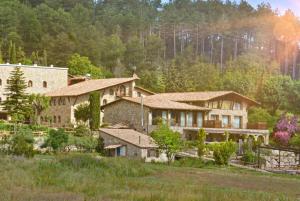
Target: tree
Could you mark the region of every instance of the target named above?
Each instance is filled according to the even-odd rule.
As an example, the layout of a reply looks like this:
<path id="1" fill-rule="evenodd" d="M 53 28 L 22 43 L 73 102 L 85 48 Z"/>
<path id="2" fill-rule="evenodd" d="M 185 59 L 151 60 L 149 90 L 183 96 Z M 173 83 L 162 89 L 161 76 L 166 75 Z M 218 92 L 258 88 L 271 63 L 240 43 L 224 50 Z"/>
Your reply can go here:
<path id="1" fill-rule="evenodd" d="M 272 115 L 274 115 L 276 111 L 286 103 L 286 89 L 291 86 L 291 78 L 286 76 L 273 76 L 266 80 L 266 81 L 263 85 L 259 96 L 259 100 L 262 104 L 265 107 L 269 110 Z"/>
<path id="2" fill-rule="evenodd" d="M 5 110 L 7 111 L 8 115 L 12 116 L 14 121 L 20 121 L 25 120 L 25 118 L 28 114 L 30 111 L 30 106 L 28 101 L 28 97 L 25 91 L 26 91 L 27 85 L 26 86 L 24 75 L 20 68 L 21 67 L 15 67 L 15 68 L 10 74 L 10 76 L 8 80 L 8 83 L 5 89 L 6 93 L 5 94 L 7 98 L 6 99 L 3 103 L 4 109 Z"/>
<path id="3" fill-rule="evenodd" d="M 98 137 L 97 142 L 96 151 L 101 154 L 104 154 L 105 152 L 104 146 L 105 146 L 103 137 L 99 136 L 99 139 Z"/>
<path id="4" fill-rule="evenodd" d="M 73 75 L 80 75 L 85 76 L 88 74 L 90 74 L 92 78 L 96 79 L 103 78 L 103 74 L 102 73 L 101 68 L 94 66 L 91 62 L 88 57 L 83 57 L 76 53 L 71 56 L 67 64 L 67 65 L 69 69 L 69 73 Z"/>
<path id="5" fill-rule="evenodd" d="M 168 159 L 168 164 L 170 164 L 170 163 L 174 157 L 175 154 L 182 149 L 182 143 L 181 136 L 179 132 L 175 132 L 168 127 L 168 126 L 164 124 L 160 124 L 157 130 L 156 130 L 151 133 L 151 137 L 153 138 L 155 142 L 158 146 L 158 148 L 161 152 L 165 153 Z"/>
<path id="6" fill-rule="evenodd" d="M 9 49 L 9 59 L 10 63 L 15 64 L 17 62 L 16 49 L 15 42 L 14 44 L 11 40 L 10 42 Z"/>
<path id="7" fill-rule="evenodd" d="M 205 147 L 206 133 L 204 129 L 200 129 L 198 133 L 198 137 L 197 141 L 198 147 L 198 152 L 197 152 L 199 157 L 202 157 L 204 155 L 205 151 Z"/>
<path id="8" fill-rule="evenodd" d="M 89 101 L 89 105 L 90 121 L 90 128 L 91 130 L 95 130 L 99 129 L 100 125 L 100 115 L 101 109 L 100 111 L 101 103 L 100 105 L 101 100 L 100 93 L 99 91 L 95 91 L 90 93 Z"/>
<path id="9" fill-rule="evenodd" d="M 68 141 L 68 134 L 62 129 L 55 130 L 53 129 L 49 131 L 49 135 L 46 141 L 45 146 L 50 147 L 56 152 L 64 147 Z"/>
<path id="10" fill-rule="evenodd" d="M 105 65 L 105 67 L 108 67 L 113 73 L 114 71 L 114 69 L 120 60 L 121 60 L 126 49 L 125 45 L 123 43 L 117 34 L 113 34 L 105 40 L 104 46 L 102 54 L 102 60 Z"/>
<path id="11" fill-rule="evenodd" d="M 31 129 L 19 128 L 16 133 L 12 136 L 11 145 L 11 152 L 15 155 L 23 156 L 27 157 L 31 157 L 34 155 L 33 146 L 34 140 Z"/>
<path id="12" fill-rule="evenodd" d="M 79 105 L 78 105 L 75 110 L 74 113 L 75 118 L 77 122 L 81 121 L 86 122 L 90 119 L 90 107 L 88 103 L 84 103 Z"/>
<path id="13" fill-rule="evenodd" d="M 41 123 L 40 119 L 41 113 L 48 109 L 50 104 L 50 97 L 44 96 L 46 95 L 38 94 L 33 94 L 29 95 L 29 103 L 31 104 L 33 112 L 35 117 L 34 119 L 35 123 L 39 125 Z"/>

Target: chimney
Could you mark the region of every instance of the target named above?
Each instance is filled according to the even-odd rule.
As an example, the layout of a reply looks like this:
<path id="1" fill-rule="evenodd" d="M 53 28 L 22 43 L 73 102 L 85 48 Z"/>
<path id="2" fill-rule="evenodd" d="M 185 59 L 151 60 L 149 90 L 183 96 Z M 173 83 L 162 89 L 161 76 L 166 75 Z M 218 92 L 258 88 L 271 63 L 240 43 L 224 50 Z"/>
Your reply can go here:
<path id="1" fill-rule="evenodd" d="M 53 64 L 52 64 L 49 66 L 53 68 Z"/>
<path id="2" fill-rule="evenodd" d="M 19 63 L 17 64 L 20 66 L 23 64 Z"/>
<path id="3" fill-rule="evenodd" d="M 86 74 L 85 76 L 87 80 L 91 79 L 91 74 Z"/>
<path id="4" fill-rule="evenodd" d="M 37 64 L 35 62 L 34 66 L 37 67 Z"/>

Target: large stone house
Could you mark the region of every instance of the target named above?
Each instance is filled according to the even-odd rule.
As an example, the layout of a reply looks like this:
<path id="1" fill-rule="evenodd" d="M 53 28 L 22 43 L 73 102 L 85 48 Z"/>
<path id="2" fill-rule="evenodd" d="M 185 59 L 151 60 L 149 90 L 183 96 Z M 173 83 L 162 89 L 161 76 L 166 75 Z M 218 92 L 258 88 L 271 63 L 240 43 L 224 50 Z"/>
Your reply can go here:
<path id="1" fill-rule="evenodd" d="M 51 67 L 32 65 L 10 64 L 0 64 L 0 102 L 6 100 L 6 93 L 5 89 L 7 85 L 10 75 L 11 71 L 15 70 L 15 67 L 19 67 L 24 74 L 26 84 L 27 82 L 27 87 L 26 92 L 29 94 L 38 93 L 42 94 L 64 87 L 68 85 L 68 69 L 66 68 L 57 67 L 49 66 Z M 8 119 L 6 112 L 0 108 L 0 119 Z"/>
<path id="2" fill-rule="evenodd" d="M 108 104 L 103 107 L 105 115 L 104 122 L 111 124 L 122 123 L 126 124 L 130 127 L 142 132 L 149 133 L 153 131 L 157 126 L 158 118 L 168 124 L 173 129 L 180 132 L 185 139 L 192 140 L 197 137 L 197 133 L 200 128 L 204 128 L 209 135 L 208 140 L 213 141 L 220 140 L 225 137 L 222 134 L 227 131 L 235 136 L 237 140 L 246 136 L 252 136 L 256 138 L 260 137 L 265 143 L 268 143 L 269 133 L 267 129 L 259 129 L 248 126 L 248 107 L 260 105 L 256 101 L 232 91 L 219 91 L 215 92 L 200 92 L 178 93 L 169 93 L 157 94 L 141 98 L 123 98 Z"/>
<path id="3" fill-rule="evenodd" d="M 89 101 L 89 96 L 91 92 L 98 91 L 100 92 L 100 99 L 101 107 L 109 103 L 117 100 L 121 97 L 132 97 L 147 96 L 150 92 L 135 85 L 135 81 L 139 79 L 134 73 L 133 77 L 125 78 L 112 78 L 106 79 L 86 80 L 45 94 L 51 98 L 50 107 L 42 116 L 43 124 L 49 124 L 54 127 L 67 127 L 77 124 L 75 117 L 74 112 L 77 107 L 81 104 L 88 103 Z M 100 123 L 102 122 L 103 112 L 101 112 L 100 117 Z"/>

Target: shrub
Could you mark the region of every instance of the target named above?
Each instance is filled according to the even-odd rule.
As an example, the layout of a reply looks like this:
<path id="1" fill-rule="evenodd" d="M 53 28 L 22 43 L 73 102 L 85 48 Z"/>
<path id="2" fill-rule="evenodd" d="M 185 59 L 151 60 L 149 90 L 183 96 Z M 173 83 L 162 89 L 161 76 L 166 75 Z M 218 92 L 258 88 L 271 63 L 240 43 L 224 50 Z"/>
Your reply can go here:
<path id="1" fill-rule="evenodd" d="M 292 147 L 300 149 L 300 134 L 297 134 L 293 136 L 290 141 L 290 144 Z"/>
<path id="2" fill-rule="evenodd" d="M 51 147 L 55 152 L 63 147 L 68 141 L 68 136 L 63 129 L 59 129 L 57 130 L 51 129 L 53 130 L 50 130 L 48 139 L 46 141 L 46 146 Z"/>
<path id="3" fill-rule="evenodd" d="M 77 149 L 82 150 L 89 152 L 93 151 L 96 147 L 97 145 L 97 141 L 94 137 L 90 136 L 76 137 L 78 136 L 69 136 L 67 145 L 72 145 L 76 146 Z"/>
<path id="4" fill-rule="evenodd" d="M 275 115 L 275 117 L 269 114 L 269 113 L 266 109 L 254 107 L 249 109 L 248 118 L 248 122 L 251 123 L 266 122 L 268 126 L 268 128 L 273 128 L 275 126 L 277 117 Z"/>
<path id="5" fill-rule="evenodd" d="M 257 157 L 254 152 L 250 151 L 251 150 L 246 150 L 243 155 L 241 159 L 244 163 L 251 164 L 256 163 L 257 161 Z"/>
<path id="6" fill-rule="evenodd" d="M 29 157 L 33 157 L 34 155 L 33 147 L 34 139 L 32 135 L 32 131 L 29 129 L 20 128 L 14 136 L 12 137 L 10 149 L 11 153 L 15 155 Z"/>
<path id="7" fill-rule="evenodd" d="M 204 155 L 205 151 L 205 147 L 206 133 L 204 130 L 205 129 L 200 129 L 198 135 L 198 152 L 197 152 L 199 157 L 202 157 Z"/>
<path id="8" fill-rule="evenodd" d="M 91 133 L 90 129 L 85 125 L 83 124 L 78 125 L 75 129 L 75 131 L 74 135 L 79 137 L 86 136 L 90 135 Z"/>
<path id="9" fill-rule="evenodd" d="M 274 139 L 277 144 L 286 146 L 287 144 L 288 146 L 289 139 L 290 141 L 291 135 L 286 131 L 278 131 L 274 133 Z"/>
<path id="10" fill-rule="evenodd" d="M 213 156 L 215 160 L 216 164 L 221 165 L 228 165 L 229 160 L 231 156 L 235 153 L 236 149 L 236 145 L 234 142 L 230 141 L 227 142 L 217 143 L 213 145 L 212 146 L 213 152 Z"/>

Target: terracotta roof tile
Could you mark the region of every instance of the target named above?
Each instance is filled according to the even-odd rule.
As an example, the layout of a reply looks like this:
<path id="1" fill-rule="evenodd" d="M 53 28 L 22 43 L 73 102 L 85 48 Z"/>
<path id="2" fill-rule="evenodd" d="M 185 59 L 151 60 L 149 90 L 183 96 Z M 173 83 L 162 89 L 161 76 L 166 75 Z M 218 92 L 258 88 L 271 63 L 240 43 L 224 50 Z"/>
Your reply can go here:
<path id="1" fill-rule="evenodd" d="M 240 94 L 233 91 L 208 91 L 206 92 L 188 92 L 168 93 L 164 93 L 152 95 L 151 98 L 155 99 L 159 99 L 163 98 L 164 99 L 168 99 L 174 101 L 185 102 L 202 101 L 206 101 L 217 98 L 223 96 L 232 94 L 238 96 L 247 100 L 255 104 L 259 104 L 258 102 Z"/>
<path id="2" fill-rule="evenodd" d="M 117 85 L 128 82 L 138 79 L 137 77 L 133 77 L 129 78 L 115 78 L 103 79 L 89 80 L 72 85 L 44 94 L 47 96 L 53 97 L 64 96 L 75 96 L 85 94 L 94 91 Z"/>
<path id="3" fill-rule="evenodd" d="M 148 107 L 158 109 L 166 109 L 185 110 L 195 110 L 197 111 L 210 110 L 209 108 L 194 106 L 189 104 L 172 101 L 165 98 L 152 98 L 152 96 L 148 96 L 143 98 L 143 104 Z M 122 99 L 140 104 L 141 102 L 141 98 L 137 98 L 123 97 Z"/>
<path id="4" fill-rule="evenodd" d="M 129 143 L 135 145 L 139 147 L 145 148 L 149 148 L 153 147 L 153 148 L 157 147 L 157 146 L 154 141 L 150 136 L 143 134 L 132 129 L 115 129 L 101 128 L 100 131 L 117 138 Z"/>

